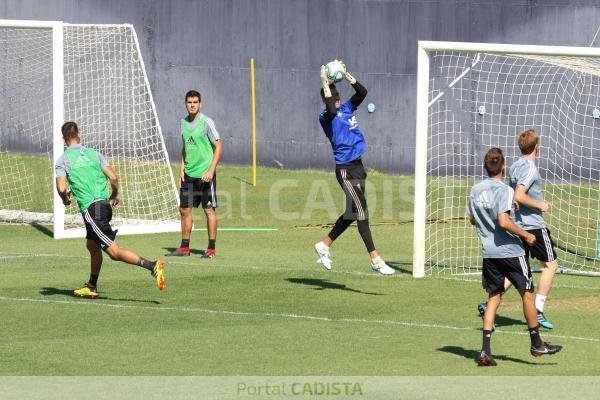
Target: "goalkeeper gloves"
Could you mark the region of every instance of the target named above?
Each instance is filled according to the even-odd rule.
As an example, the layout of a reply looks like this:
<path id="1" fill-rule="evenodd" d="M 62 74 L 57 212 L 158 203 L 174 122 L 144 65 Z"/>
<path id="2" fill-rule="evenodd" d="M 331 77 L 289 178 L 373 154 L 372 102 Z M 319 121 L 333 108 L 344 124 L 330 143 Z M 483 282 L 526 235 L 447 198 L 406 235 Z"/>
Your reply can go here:
<path id="1" fill-rule="evenodd" d="M 344 76 L 346 80 L 348 80 L 350 84 L 354 85 L 357 81 L 349 72 L 346 72 Z"/>
<path id="2" fill-rule="evenodd" d="M 322 82 L 324 92 L 324 96 L 327 98 L 332 97 L 331 91 L 329 87 L 330 82 L 327 76 L 325 65 L 321 65 L 321 72 L 320 74 Z"/>

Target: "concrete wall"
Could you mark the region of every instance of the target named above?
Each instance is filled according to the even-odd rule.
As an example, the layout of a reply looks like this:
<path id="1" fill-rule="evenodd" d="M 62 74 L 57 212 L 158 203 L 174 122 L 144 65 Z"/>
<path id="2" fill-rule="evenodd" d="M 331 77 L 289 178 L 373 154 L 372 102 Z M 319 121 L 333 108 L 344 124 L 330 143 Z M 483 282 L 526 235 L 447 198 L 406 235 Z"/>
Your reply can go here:
<path id="1" fill-rule="evenodd" d="M 330 168 L 333 164 L 330 147 L 319 127 L 317 117 L 322 108 L 318 93 L 320 64 L 334 58 L 344 59 L 351 72 L 370 90 L 366 103 L 375 103 L 376 111 L 369 115 L 364 105 L 357 113 L 361 128 L 366 135 L 370 150 L 365 159 L 369 167 L 396 173 L 412 173 L 414 160 L 414 142 L 417 40 L 440 40 L 588 46 L 596 33 L 600 19 L 600 2 L 589 0 L 223 0 L 0 0 L 0 18 L 58 20 L 73 23 L 131 23 L 136 27 L 161 123 L 172 158 L 177 158 L 180 151 L 179 120 L 185 113 L 183 96 L 188 89 L 196 88 L 203 94 L 203 111 L 214 119 L 224 141 L 224 162 L 246 164 L 250 162 L 250 102 L 249 57 L 256 59 L 259 164 L 272 166 L 281 161 L 286 167 Z M 351 95 L 351 89 L 343 83 L 341 90 L 343 96 Z"/>

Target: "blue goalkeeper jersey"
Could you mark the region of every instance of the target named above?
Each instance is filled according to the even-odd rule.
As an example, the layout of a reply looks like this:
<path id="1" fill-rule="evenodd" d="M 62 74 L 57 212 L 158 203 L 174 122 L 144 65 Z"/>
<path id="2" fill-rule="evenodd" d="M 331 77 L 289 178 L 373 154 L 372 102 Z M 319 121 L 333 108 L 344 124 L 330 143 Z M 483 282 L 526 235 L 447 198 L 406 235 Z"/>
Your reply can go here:
<path id="1" fill-rule="evenodd" d="M 367 146 L 363 135 L 359 128 L 358 124 L 351 101 L 349 100 L 341 105 L 331 123 L 328 123 L 325 118 L 326 110 L 321 113 L 319 117 L 320 123 L 325 134 L 331 143 L 336 165 L 346 164 L 359 158 L 365 153 Z"/>

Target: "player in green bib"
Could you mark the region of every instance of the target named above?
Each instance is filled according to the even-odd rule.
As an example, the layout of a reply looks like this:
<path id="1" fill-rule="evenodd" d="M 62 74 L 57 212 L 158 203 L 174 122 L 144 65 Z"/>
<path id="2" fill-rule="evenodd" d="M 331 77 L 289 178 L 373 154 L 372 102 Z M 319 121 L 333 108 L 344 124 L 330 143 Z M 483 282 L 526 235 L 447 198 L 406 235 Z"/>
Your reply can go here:
<path id="1" fill-rule="evenodd" d="M 219 134 L 212 119 L 199 112 L 202 106 L 200 93 L 192 89 L 185 95 L 185 104 L 188 115 L 181 120 L 182 150 L 182 157 L 179 181 L 180 185 L 180 208 L 182 237 L 180 246 L 166 255 L 171 256 L 190 256 L 190 240 L 193 223 L 192 208 L 197 207 L 201 204 L 207 220 L 208 246 L 201 258 L 213 258 L 216 254 L 217 219 L 216 210 L 217 205 L 216 186 L 216 169 L 222 155 L 222 146 Z"/>
<path id="2" fill-rule="evenodd" d="M 86 226 L 86 245 L 91 257 L 91 269 L 89 281 L 81 288 L 74 291 L 74 295 L 82 297 L 93 298 L 98 297 L 97 288 L 97 283 L 103 260 L 102 249 L 114 260 L 140 266 L 150 271 L 156 282 L 159 289 L 163 290 L 165 286 L 164 269 L 164 262 L 160 260 L 150 261 L 129 250 L 119 247 L 115 240 L 117 231 L 112 229 L 110 222 L 112 218 L 112 207 L 119 205 L 118 188 L 118 177 L 103 156 L 92 148 L 81 145 L 81 138 L 76 122 L 66 122 L 62 127 L 62 133 L 66 146 L 64 153 L 57 161 L 55 166 L 56 176 L 56 188 L 65 206 L 71 205 L 71 194 L 75 199 Z M 109 182 L 111 187 L 110 196 L 108 188 Z"/>

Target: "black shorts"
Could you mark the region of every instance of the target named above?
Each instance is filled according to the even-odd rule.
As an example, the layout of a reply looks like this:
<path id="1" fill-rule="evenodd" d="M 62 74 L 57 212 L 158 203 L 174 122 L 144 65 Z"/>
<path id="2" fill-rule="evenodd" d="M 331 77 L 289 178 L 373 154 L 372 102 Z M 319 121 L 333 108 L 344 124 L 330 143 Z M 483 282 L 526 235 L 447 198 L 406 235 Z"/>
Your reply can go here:
<path id="1" fill-rule="evenodd" d="M 347 164 L 340 165 L 336 165 L 336 177 L 338 182 L 344 191 L 346 199 L 346 204 L 344 214 L 344 219 L 351 220 L 357 220 L 361 221 L 369 219 L 368 210 L 365 194 L 365 183 L 367 175 L 361 160 L 359 159 Z"/>
<path id="2" fill-rule="evenodd" d="M 91 204 L 86 211 L 82 213 L 86 229 L 86 239 L 94 240 L 104 251 L 111 246 L 116 236 L 117 231 L 112 229 L 110 222 L 112 218 L 112 207 L 107 200 L 98 200 Z"/>
<path id="3" fill-rule="evenodd" d="M 216 181 L 216 173 L 210 182 L 204 182 L 199 178 L 193 178 L 186 175 L 184 177 L 184 181 L 180 189 L 180 208 L 187 208 L 198 207 L 201 203 L 203 209 L 212 208 L 217 208 Z"/>
<path id="4" fill-rule="evenodd" d="M 524 245 L 527 257 L 535 258 L 543 262 L 548 262 L 556 260 L 555 244 L 551 237 L 550 230 L 546 228 L 542 228 L 540 229 L 526 230 L 537 238 L 534 246 L 528 246 L 525 242 Z"/>
<path id="5" fill-rule="evenodd" d="M 504 292 L 504 278 L 508 278 L 515 288 L 519 290 L 532 290 L 534 287 L 532 280 L 531 270 L 529 266 L 528 258 L 524 255 L 519 257 L 503 258 L 483 258 L 482 284 L 487 293 L 500 293 Z"/>

